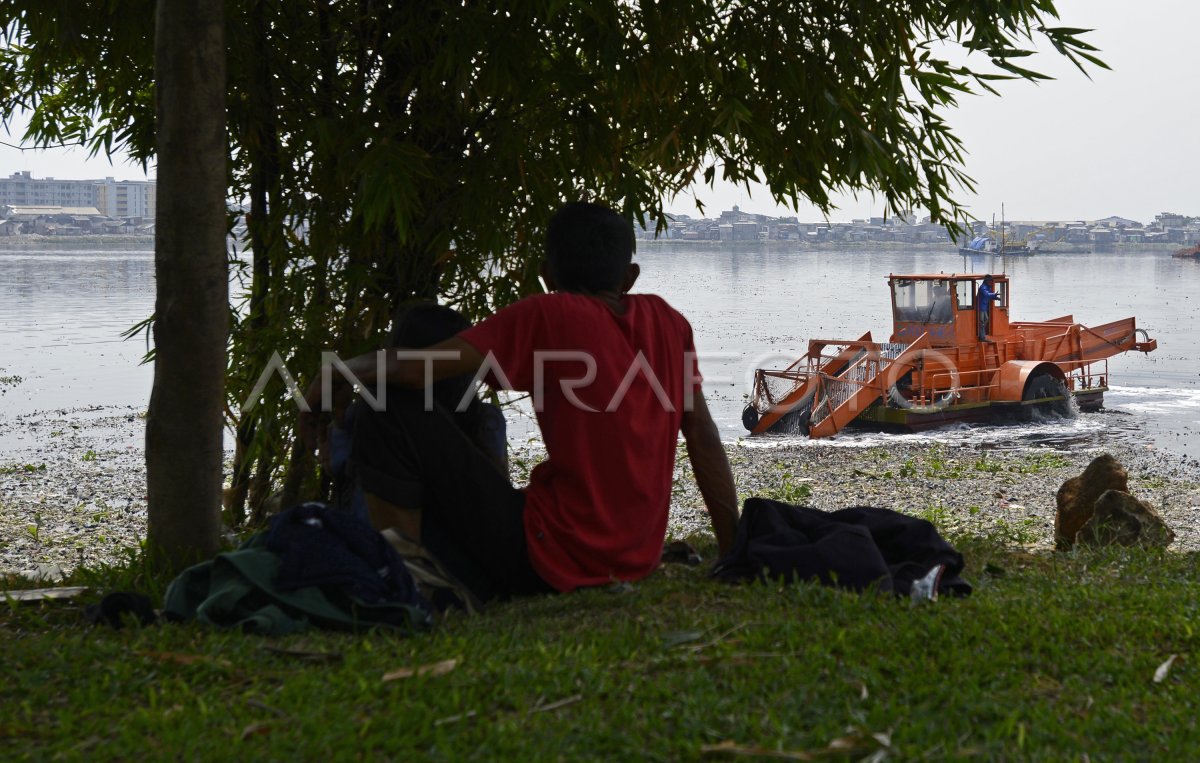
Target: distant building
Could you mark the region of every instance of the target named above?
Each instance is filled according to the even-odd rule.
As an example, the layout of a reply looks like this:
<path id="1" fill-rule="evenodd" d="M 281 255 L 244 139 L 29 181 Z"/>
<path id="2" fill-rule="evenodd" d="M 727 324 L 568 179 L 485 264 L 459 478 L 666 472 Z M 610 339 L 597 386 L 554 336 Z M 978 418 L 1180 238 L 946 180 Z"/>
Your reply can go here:
<path id="1" fill-rule="evenodd" d="M 100 180 L 60 180 L 53 178 L 35 178 L 27 171 L 14 173 L 7 178 L 0 179 L 0 204 L 21 207 L 54 207 L 73 208 L 94 207 L 103 215 L 114 218 L 154 218 L 156 213 L 156 184 L 152 181 L 118 181 L 110 177 Z"/>
<path id="2" fill-rule="evenodd" d="M 103 180 L 89 181 L 95 185 L 96 193 L 96 206 L 104 215 L 114 218 L 154 218 L 156 214 L 156 184 L 151 181 L 116 181 L 110 176 Z"/>
<path id="3" fill-rule="evenodd" d="M 32 233 L 47 235 L 81 235 L 96 232 L 104 232 L 103 225 L 107 219 L 94 207 L 69 207 L 45 205 L 35 206 L 2 205 L 0 209 L 0 214 L 5 222 L 3 234 Z"/>
<path id="4" fill-rule="evenodd" d="M 0 205 L 55 207 L 96 207 L 96 191 L 92 181 L 58 180 L 51 178 L 34 179 L 29 171 L 13 173 L 8 179 L 0 179 Z"/>
<path id="5" fill-rule="evenodd" d="M 1122 229 L 1130 227 L 1141 227 L 1141 223 L 1130 219 L 1117 216 L 1110 216 L 1099 220 L 1095 220 L 1096 224 L 1105 226 L 1111 228 L 1117 228 Z"/>
<path id="6" fill-rule="evenodd" d="M 1155 222 L 1163 229 L 1174 227 L 1182 228 L 1192 222 L 1193 218 L 1175 213 L 1164 212 L 1156 215 Z"/>
<path id="7" fill-rule="evenodd" d="M 722 212 L 719 219 L 723 224 L 732 224 L 732 222 L 741 218 L 740 208 L 735 204 L 731 210 L 727 210 Z"/>
<path id="8" fill-rule="evenodd" d="M 798 243 L 881 242 L 901 245 L 916 244 L 953 244 L 950 234 L 942 225 L 935 224 L 927 217 L 918 222 L 916 216 L 908 212 L 894 216 L 857 219 L 847 222 L 801 222 L 796 216 L 774 217 L 746 212 L 736 206 L 714 219 L 672 215 L 667 231 L 656 236 L 650 231 L 637 227 L 634 234 L 641 238 L 675 239 L 689 241 L 794 241 Z M 1095 220 L 1008 220 L 1001 231 L 982 219 L 967 222 L 968 239 L 979 235 L 1032 244 L 1065 243 L 1107 248 L 1118 243 L 1194 244 L 1200 241 L 1200 218 L 1163 212 L 1153 223 L 1144 225 L 1134 220 L 1115 215 Z"/>
<path id="9" fill-rule="evenodd" d="M 796 240 L 800 238 L 799 225 L 795 223 L 782 223 L 777 225 L 775 229 L 776 237 L 781 240 Z"/>
<path id="10" fill-rule="evenodd" d="M 760 236 L 760 224 L 752 221 L 740 221 L 732 224 L 732 239 L 739 241 L 748 241 L 759 240 Z"/>

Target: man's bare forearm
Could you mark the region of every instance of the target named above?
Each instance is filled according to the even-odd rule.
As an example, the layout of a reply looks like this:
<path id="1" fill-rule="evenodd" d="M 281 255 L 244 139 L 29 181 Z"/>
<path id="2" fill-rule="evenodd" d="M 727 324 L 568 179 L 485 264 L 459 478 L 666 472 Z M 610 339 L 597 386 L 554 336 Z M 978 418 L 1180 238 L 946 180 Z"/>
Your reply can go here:
<path id="1" fill-rule="evenodd" d="M 697 484 L 709 513 L 721 556 L 732 550 L 738 518 L 738 502 L 735 484 L 730 464 L 719 435 L 719 431 L 702 399 L 698 401 L 695 409 L 686 416 L 682 430 L 687 444 L 689 457 Z"/>
<path id="2" fill-rule="evenodd" d="M 347 383 L 351 380 L 366 387 L 375 387 L 382 383 L 414 389 L 423 388 L 438 380 L 462 374 L 475 374 L 482 362 L 482 357 L 471 345 L 456 337 L 423 350 L 391 349 L 367 353 L 343 362 L 344 369 L 332 369 L 332 380 L 338 383 Z M 304 396 L 311 408 L 320 409 L 324 390 L 323 371 L 310 384 Z"/>

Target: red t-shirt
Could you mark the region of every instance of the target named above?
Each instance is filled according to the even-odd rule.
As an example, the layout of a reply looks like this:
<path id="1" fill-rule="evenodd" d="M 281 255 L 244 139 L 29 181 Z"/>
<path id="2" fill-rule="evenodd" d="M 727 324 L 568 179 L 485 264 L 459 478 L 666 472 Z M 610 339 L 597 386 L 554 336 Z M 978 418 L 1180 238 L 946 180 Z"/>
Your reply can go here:
<path id="1" fill-rule="evenodd" d="M 678 434 L 685 405 L 700 385 L 691 328 L 685 318 L 656 295 L 627 295 L 625 313 L 617 316 L 601 299 L 566 292 L 526 297 L 459 335 L 485 355 L 490 385 L 530 392 L 549 457 L 533 470 L 527 490 L 524 518 L 530 561 L 541 577 L 560 591 L 621 580 L 639 579 L 650 573 L 659 562 L 667 524 Z"/>

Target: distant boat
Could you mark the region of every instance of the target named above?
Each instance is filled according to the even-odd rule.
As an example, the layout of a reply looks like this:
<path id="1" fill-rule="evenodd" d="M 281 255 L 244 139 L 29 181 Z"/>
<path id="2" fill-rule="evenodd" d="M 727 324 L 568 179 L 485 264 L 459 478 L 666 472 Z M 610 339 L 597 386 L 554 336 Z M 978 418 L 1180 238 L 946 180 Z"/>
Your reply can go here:
<path id="1" fill-rule="evenodd" d="M 1000 228 L 996 229 L 995 218 L 993 214 L 992 228 L 985 234 L 977 235 L 969 241 L 967 245 L 958 249 L 961 256 L 979 255 L 1024 256 L 1036 253 L 1044 241 L 1038 240 L 1034 246 L 1030 246 L 1034 233 L 1020 241 L 1008 239 L 1005 233 L 1005 225 L 1002 204 L 1002 211 Z"/>
<path id="2" fill-rule="evenodd" d="M 963 256 L 985 254 L 990 253 L 991 249 L 990 245 L 991 240 L 988 236 L 978 235 L 971 239 L 966 246 L 960 247 L 959 251 Z"/>
<path id="3" fill-rule="evenodd" d="M 959 248 L 959 253 L 964 256 L 981 255 L 1023 256 L 1032 254 L 1037 251 L 1037 247 L 1031 247 L 1028 243 L 998 240 L 994 240 L 988 236 L 976 236 L 965 246 Z"/>
<path id="4" fill-rule="evenodd" d="M 1173 256 L 1183 258 L 1195 258 L 1200 259 L 1200 244 L 1181 249 L 1175 252 Z"/>

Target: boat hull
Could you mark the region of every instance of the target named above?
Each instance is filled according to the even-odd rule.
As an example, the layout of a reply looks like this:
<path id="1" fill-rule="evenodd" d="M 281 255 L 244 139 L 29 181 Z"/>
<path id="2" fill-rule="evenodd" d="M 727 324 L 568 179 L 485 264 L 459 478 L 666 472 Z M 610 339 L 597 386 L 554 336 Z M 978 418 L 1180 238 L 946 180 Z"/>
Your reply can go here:
<path id="1" fill-rule="evenodd" d="M 1047 398 L 1038 400 L 1018 401 L 988 401 L 950 405 L 943 407 L 921 407 L 903 408 L 891 406 L 881 402 L 871 406 L 856 418 L 852 423 L 857 426 L 885 427 L 917 432 L 957 423 L 980 423 L 1002 419 L 1028 418 L 1035 407 L 1058 401 L 1063 398 Z M 1103 408 L 1103 397 L 1106 387 L 1097 387 L 1071 393 L 1080 411 L 1096 411 Z"/>
<path id="2" fill-rule="evenodd" d="M 984 250 L 977 250 L 964 247 L 959 247 L 959 252 L 961 256 L 992 256 L 996 255 L 1005 256 L 1027 256 L 1035 253 L 1035 250 L 1026 245 L 1005 245 L 1004 247 Z"/>

